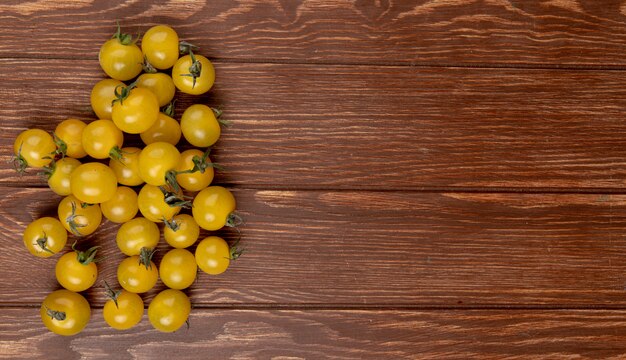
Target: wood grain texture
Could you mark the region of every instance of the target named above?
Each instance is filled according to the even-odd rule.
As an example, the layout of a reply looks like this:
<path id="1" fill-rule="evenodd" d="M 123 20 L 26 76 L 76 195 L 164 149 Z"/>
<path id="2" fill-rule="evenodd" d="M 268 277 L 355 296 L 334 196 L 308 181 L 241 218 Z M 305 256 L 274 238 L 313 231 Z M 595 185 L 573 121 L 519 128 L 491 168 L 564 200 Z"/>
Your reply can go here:
<path id="1" fill-rule="evenodd" d="M 624 291 L 626 284 L 626 240 L 623 230 L 626 226 L 626 195 L 485 194 L 325 191 L 274 191 L 236 190 L 238 208 L 246 219 L 242 244 L 248 252 L 224 274 L 212 277 L 203 273 L 188 291 L 195 303 L 210 306 L 249 305 L 354 306 L 571 306 L 626 306 Z M 0 210 L 1 232 L 0 274 L 12 281 L 0 282 L 0 305 L 38 304 L 48 292 L 58 288 L 54 275 L 55 258 L 35 259 L 25 250 L 19 235 L 32 217 L 54 213 L 58 201 L 49 190 L 0 188 L 0 195 L 6 205 Z M 116 267 L 122 257 L 114 242 L 117 225 L 105 224 L 97 235 L 80 242 L 84 246 L 101 244 L 103 257 L 97 286 L 86 293 L 92 304 L 104 303 L 101 280 L 116 283 Z M 162 240 L 156 263 L 167 250 Z M 233 242 L 235 233 L 220 232 Z M 164 288 L 160 282 L 155 292 Z"/>
<path id="2" fill-rule="evenodd" d="M 119 20 L 129 33 L 145 32 L 149 26 L 159 23 L 171 24 L 182 37 L 199 45 L 213 58 L 241 61 L 275 61 L 317 63 L 416 64 L 436 64 L 519 66 L 602 66 L 623 67 L 626 63 L 623 54 L 626 47 L 626 7 L 620 2 L 604 0 L 590 2 L 575 0 L 528 1 L 518 0 L 444 0 L 393 0 L 237 1 L 219 0 L 207 2 L 199 0 L 188 1 L 154 0 L 128 1 L 81 1 L 70 2 L 11 1 L 0 4 L 0 57 L 76 58 L 78 53 L 90 59 L 95 57 L 101 43 L 114 32 L 115 21 Z"/>
<path id="3" fill-rule="evenodd" d="M 626 127 L 622 110 L 626 105 L 626 78 L 602 71 L 422 68 L 362 66 L 322 66 L 279 64 L 245 64 L 217 63 L 218 83 L 209 95 L 194 99 L 182 96 L 177 108 L 179 116 L 192 101 L 222 106 L 233 126 L 225 130 L 214 151 L 214 160 L 225 166 L 228 171 L 218 174 L 216 182 L 259 188 L 391 189 L 494 188 L 517 189 L 623 189 L 626 177 Z M 28 127 L 39 127 L 52 131 L 58 122 L 70 116 L 86 120 L 93 119 L 89 105 L 89 89 L 103 76 L 96 61 L 72 61 L 0 60 L 0 67 L 30 76 L 22 78 L 0 71 L 0 80 L 5 85 L 0 92 L 6 104 L 0 108 L 3 130 L 0 136 L 0 184 L 41 185 L 42 181 L 33 177 L 17 178 L 9 163 L 12 143 L 19 132 Z M 137 142 L 137 137 L 128 137 L 128 142 Z"/>
<path id="4" fill-rule="evenodd" d="M 626 351 L 626 311 L 583 311 L 579 310 L 523 311 L 508 310 L 440 311 L 343 311 L 217 310 L 193 309 L 189 329 L 182 329 L 172 334 L 162 334 L 152 329 L 146 317 L 136 328 L 121 333 L 106 327 L 98 308 L 93 312 L 91 322 L 80 335 L 65 338 L 51 334 L 43 327 L 36 308 L 16 309 L 3 309 L 0 315 L 0 357 L 15 359 L 50 358 L 79 359 L 134 359 L 157 358 L 196 359 L 201 358 L 224 359 L 444 359 L 472 359 L 495 358 L 518 359 L 539 358 L 562 359 L 620 359 Z"/>

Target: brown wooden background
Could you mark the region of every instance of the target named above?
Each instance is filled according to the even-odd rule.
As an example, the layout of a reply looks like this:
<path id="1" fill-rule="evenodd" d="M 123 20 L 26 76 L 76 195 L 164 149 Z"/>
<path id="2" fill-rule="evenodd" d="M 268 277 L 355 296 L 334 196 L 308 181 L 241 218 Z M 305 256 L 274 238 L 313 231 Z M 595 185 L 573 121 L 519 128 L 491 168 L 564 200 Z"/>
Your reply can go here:
<path id="1" fill-rule="evenodd" d="M 191 358 L 274 359 L 553 358 L 622 358 L 626 349 L 626 2 L 605 0 L 409 0 L 121 1 L 7 1 L 0 3 L 0 196 L 2 204 L 0 211 L 0 356 L 4 358 Z M 82 334 L 67 339 L 49 333 L 39 321 L 38 306 L 47 293 L 57 288 L 53 259 L 33 259 L 22 246 L 21 231 L 35 217 L 54 213 L 59 200 L 34 173 L 18 178 L 9 164 L 14 137 L 26 127 L 51 129 L 67 116 L 90 120 L 89 90 L 103 75 L 97 63 L 97 50 L 113 31 L 116 19 L 130 32 L 140 32 L 157 23 L 171 24 L 183 38 L 200 46 L 216 65 L 217 83 L 209 95 L 195 101 L 222 106 L 234 126 L 224 132 L 213 158 L 229 170 L 217 176 L 216 182 L 232 188 L 247 222 L 242 241 L 249 252 L 219 278 L 202 274 L 189 292 L 194 306 L 190 329 L 162 335 L 151 328 L 146 317 L 136 329 L 120 333 L 108 328 L 101 318 L 102 286 L 85 293 L 94 306 L 93 320 Z M 113 281 L 120 255 L 113 241 L 117 226 L 108 223 L 88 241 L 102 243 L 107 261 L 100 266 L 100 278 Z M 178 113 L 194 100 L 182 97 Z M 233 233 L 219 232 L 232 241 Z"/>

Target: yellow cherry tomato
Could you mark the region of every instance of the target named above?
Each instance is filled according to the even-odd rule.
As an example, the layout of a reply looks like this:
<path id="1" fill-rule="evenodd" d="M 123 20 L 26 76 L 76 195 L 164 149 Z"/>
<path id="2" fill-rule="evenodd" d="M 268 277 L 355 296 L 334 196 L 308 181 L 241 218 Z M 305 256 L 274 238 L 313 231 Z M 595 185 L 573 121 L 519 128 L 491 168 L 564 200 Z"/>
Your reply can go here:
<path id="1" fill-rule="evenodd" d="M 148 291 L 154 287 L 158 279 L 158 270 L 155 264 L 150 260 L 151 256 L 151 252 L 146 249 L 141 255 L 128 257 L 119 264 L 117 271 L 118 282 L 127 291 L 135 293 L 143 293 Z"/>
<path id="2" fill-rule="evenodd" d="M 153 249 L 157 247 L 160 237 L 159 227 L 153 222 L 145 218 L 137 217 L 123 224 L 118 230 L 116 237 L 116 243 L 121 252 L 128 256 L 139 255 L 142 248 Z"/>
<path id="3" fill-rule="evenodd" d="M 181 207 L 177 206 L 171 206 L 165 202 L 164 195 L 162 191 L 156 186 L 145 184 L 140 191 L 138 195 L 138 206 L 141 213 L 145 218 L 153 222 L 161 222 L 165 219 L 169 220 L 181 210 Z"/>
<path id="4" fill-rule="evenodd" d="M 124 138 L 122 131 L 119 130 L 111 120 L 97 120 L 88 124 L 83 131 L 82 140 L 83 147 L 88 155 L 96 159 L 101 159 L 112 158 L 117 159 L 120 157 L 120 153 Z"/>
<path id="5" fill-rule="evenodd" d="M 149 90 L 156 96 L 159 106 L 162 107 L 170 103 L 174 97 L 176 88 L 170 75 L 163 73 L 144 73 L 137 78 L 137 88 L 144 88 Z"/>
<path id="6" fill-rule="evenodd" d="M 139 173 L 139 156 L 141 152 L 141 149 L 134 147 L 126 147 L 121 149 L 121 159 L 111 159 L 109 162 L 109 166 L 115 174 L 118 182 L 123 185 L 130 186 L 136 186 L 144 183 Z"/>
<path id="7" fill-rule="evenodd" d="M 93 162 L 80 165 L 71 173 L 70 183 L 72 194 L 81 201 L 90 204 L 94 204 L 106 202 L 114 197 L 117 189 L 117 179 L 114 172 L 106 165 L 99 163 Z"/>
<path id="8" fill-rule="evenodd" d="M 174 119 L 163 113 L 159 113 L 157 121 L 147 130 L 141 133 L 140 136 L 144 144 L 148 145 L 157 142 L 166 142 L 175 145 L 179 142 L 181 135 L 181 129 L 179 123 Z"/>
<path id="9" fill-rule="evenodd" d="M 97 253 L 97 247 L 93 247 L 86 251 L 74 251 L 64 254 L 57 262 L 55 269 L 55 273 L 58 283 L 68 290 L 76 292 L 84 291 L 94 285 L 98 275 L 98 270 L 94 260 Z"/>
<path id="10" fill-rule="evenodd" d="M 96 115 L 100 119 L 105 119 L 112 120 L 112 103 L 116 98 L 115 93 L 115 89 L 121 86 L 126 86 L 123 82 L 113 79 L 105 79 L 98 82 L 92 89 L 90 97 L 91 106 Z"/>
<path id="11" fill-rule="evenodd" d="M 230 191 L 220 186 L 209 186 L 197 194 L 193 201 L 192 213 L 194 218 L 200 227 L 206 230 L 213 231 L 218 230 L 225 226 L 234 226 L 230 223 L 233 221 L 233 213 L 236 208 L 236 202 L 234 197 Z"/>
<path id="12" fill-rule="evenodd" d="M 132 134 L 138 134 L 147 130 L 156 122 L 160 111 L 157 98 L 150 90 L 143 88 L 137 88 L 123 87 L 118 89 L 121 96 L 114 101 L 112 109 L 112 119 L 116 126 L 124 132 Z"/>
<path id="13" fill-rule="evenodd" d="M 150 28 L 143 36 L 141 45 L 142 51 L 151 65 L 158 69 L 167 69 L 173 66 L 179 56 L 179 39 L 177 34 L 171 27 L 164 25 L 158 25 Z"/>
<path id="14" fill-rule="evenodd" d="M 66 196 L 71 194 L 70 178 L 73 171 L 81 164 L 79 160 L 69 157 L 65 157 L 51 163 L 49 168 L 46 168 L 46 172 L 48 176 L 47 182 L 51 190 L 57 194 L 62 196 Z"/>
<path id="15" fill-rule="evenodd" d="M 231 251 L 225 240 L 216 236 L 209 236 L 198 243 L 195 253 L 196 265 L 204 272 L 211 275 L 217 275 L 222 273 L 229 267 L 231 256 Z"/>
<path id="16" fill-rule="evenodd" d="M 113 292 L 112 298 L 109 299 L 105 304 L 103 308 L 103 317 L 108 325 L 117 330 L 124 330 L 132 328 L 140 322 L 144 312 L 144 303 L 140 296 L 135 293 L 129 292 L 125 290 L 121 290 L 117 292 Z"/>
<path id="17" fill-rule="evenodd" d="M 188 297 L 182 291 L 174 289 L 166 289 L 155 296 L 149 305 L 148 310 L 148 317 L 153 327 L 162 332 L 173 332 L 177 330 L 187 322 L 191 309 L 191 303 Z"/>
<path id="18" fill-rule="evenodd" d="M 215 70 L 212 63 L 205 56 L 192 54 L 181 57 L 177 60 L 172 69 L 172 78 L 176 87 L 185 94 L 198 95 L 206 93 L 213 86 L 215 79 Z"/>
<path id="19" fill-rule="evenodd" d="M 65 247 L 67 240 L 67 232 L 59 220 L 52 217 L 42 217 L 30 223 L 24 231 L 23 236 L 24 243 L 29 252 L 35 256 L 44 258 L 49 257 L 59 252 Z"/>
<path id="20" fill-rule="evenodd" d="M 54 133 L 59 140 L 65 145 L 65 155 L 76 159 L 84 157 L 87 155 L 82 144 L 82 134 L 86 125 L 83 121 L 75 119 L 67 119 L 58 124 Z"/>
<path id="21" fill-rule="evenodd" d="M 134 218 L 138 211 L 138 197 L 136 192 L 131 188 L 124 186 L 118 186 L 113 197 L 109 200 L 101 203 L 100 205 L 102 213 L 108 220 L 117 223 L 125 223 Z"/>
<path id="22" fill-rule="evenodd" d="M 56 334 L 67 336 L 75 335 L 81 332 L 89 322 L 91 314 L 89 303 L 82 295 L 68 290 L 62 289 L 50 293 L 44 300 L 40 309 L 40 316 L 45 326 L 51 331 Z"/>
<path id="23" fill-rule="evenodd" d="M 145 146 L 139 157 L 139 172 L 142 179 L 148 184 L 156 186 L 162 186 L 166 184 L 166 174 L 170 171 L 176 168 L 180 160 L 180 153 L 174 145 L 164 142 L 156 142 Z"/>
<path id="24" fill-rule="evenodd" d="M 221 128 L 213 110 L 208 106 L 200 104 L 195 104 L 187 108 L 182 115 L 180 125 L 184 138 L 191 144 L 197 147 L 209 147 L 216 143 L 221 134 Z"/>
<path id="25" fill-rule="evenodd" d="M 102 69 L 109 77 L 122 81 L 130 80 L 140 74 L 143 68 L 143 54 L 137 45 L 132 41 L 132 37 L 126 34 L 122 34 L 119 25 L 117 31 L 114 35 L 113 38 L 105 42 L 101 47 L 99 53 L 99 62 Z"/>
<path id="26" fill-rule="evenodd" d="M 22 171 L 27 167 L 40 168 L 48 165 L 51 161 L 57 148 L 53 138 L 51 135 L 44 131 L 39 129 L 28 129 L 19 134 L 14 143 L 14 153 L 18 167 L 18 171 Z"/>
<path id="27" fill-rule="evenodd" d="M 184 189 L 190 191 L 199 191 L 207 187 L 212 182 L 214 175 L 214 169 L 210 165 L 201 171 L 197 171 L 190 173 L 181 173 L 177 174 L 176 179 L 179 185 Z M 194 165 L 193 161 L 194 157 L 202 159 L 204 155 L 202 151 L 195 149 L 183 151 L 179 164 L 175 169 L 177 172 L 194 169 Z M 207 157 L 205 161 L 206 162 L 210 163 L 210 159 Z"/>
<path id="28" fill-rule="evenodd" d="M 194 255 L 186 249 L 172 249 L 165 254 L 162 259 L 159 266 L 159 272 L 161 280 L 168 288 L 182 290 L 192 285 L 196 278 L 197 270 L 198 269 Z"/>
<path id="29" fill-rule="evenodd" d="M 164 230 L 164 238 L 169 245 L 175 248 L 186 248 L 194 244 L 198 239 L 200 231 L 198 225 L 192 216 L 185 214 L 180 214 L 175 216 L 170 220 L 167 221 Z"/>
<path id="30" fill-rule="evenodd" d="M 58 206 L 58 218 L 65 229 L 77 236 L 84 236 L 89 235 L 96 231 L 101 222 L 102 214 L 98 204 L 91 205 L 80 202 L 77 198 L 72 195 L 69 195 L 61 200 Z"/>

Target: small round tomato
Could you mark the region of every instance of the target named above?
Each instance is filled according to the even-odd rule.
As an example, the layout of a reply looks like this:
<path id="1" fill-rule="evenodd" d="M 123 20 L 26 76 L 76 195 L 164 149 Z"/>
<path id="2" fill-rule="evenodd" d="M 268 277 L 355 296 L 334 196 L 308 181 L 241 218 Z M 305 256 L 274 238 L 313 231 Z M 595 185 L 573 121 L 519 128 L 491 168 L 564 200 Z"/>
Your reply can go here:
<path id="1" fill-rule="evenodd" d="M 65 229 L 77 236 L 84 236 L 89 235 L 96 231 L 101 222 L 102 214 L 99 205 L 93 203 L 92 205 L 80 202 L 77 198 L 72 195 L 69 195 L 61 200 L 58 206 L 58 218 Z"/>
<path id="2" fill-rule="evenodd" d="M 233 213 L 236 207 L 236 202 L 234 197 L 230 191 L 220 186 L 209 186 L 197 194 L 193 202 L 192 210 L 193 216 L 200 227 L 206 230 L 213 231 L 218 230 L 225 226 L 234 226 L 233 222 L 237 219 Z"/>
<path id="3" fill-rule="evenodd" d="M 104 159 L 108 158 L 119 159 L 122 145 L 124 140 L 123 133 L 115 125 L 111 120 L 97 120 L 88 124 L 83 131 L 82 140 L 83 147 L 88 155 L 96 159 Z"/>
<path id="4" fill-rule="evenodd" d="M 82 251 L 73 251 L 65 254 L 56 262 L 55 273 L 58 283 L 68 290 L 76 292 L 84 291 L 93 286 L 97 278 L 98 270 L 94 260 L 97 252 L 98 246 Z"/>
<path id="5" fill-rule="evenodd" d="M 78 159 L 86 156 L 87 154 L 84 149 L 82 143 L 82 134 L 86 125 L 83 121 L 75 119 L 67 119 L 58 124 L 54 133 L 59 141 L 65 149 L 62 152 L 67 156 Z"/>
<path id="6" fill-rule="evenodd" d="M 181 210 L 181 206 L 172 206 L 165 202 L 165 195 L 160 188 L 152 185 L 147 184 L 143 186 L 138 195 L 138 206 L 141 213 L 145 218 L 153 222 L 161 222 L 165 219 L 170 219 Z"/>
<path id="7" fill-rule="evenodd" d="M 113 104 L 112 111 L 112 119 L 116 126 L 124 132 L 132 134 L 138 134 L 147 130 L 156 122 L 160 111 L 157 98 L 150 90 L 143 88 L 129 86 L 116 89 L 116 99 Z"/>
<path id="8" fill-rule="evenodd" d="M 48 165 L 51 161 L 57 148 L 53 138 L 51 135 L 44 131 L 39 129 L 28 129 L 19 134 L 14 143 L 14 147 L 13 148 L 18 171 L 22 171 L 29 167 L 40 168 Z"/>
<path id="9" fill-rule="evenodd" d="M 179 39 L 177 34 L 171 27 L 164 25 L 158 25 L 150 28 L 143 36 L 141 46 L 142 51 L 151 65 L 158 69 L 167 69 L 173 66 L 178 59 L 179 55 Z"/>
<path id="10" fill-rule="evenodd" d="M 215 79 L 215 70 L 212 63 L 205 57 L 201 55 L 194 55 L 192 51 L 191 53 L 182 57 L 177 60 L 172 69 L 172 78 L 176 87 L 185 94 L 198 95 L 206 93 L 213 86 Z"/>
<path id="11" fill-rule="evenodd" d="M 180 153 L 174 145 L 164 142 L 156 142 L 146 146 L 142 151 L 139 158 L 139 172 L 142 179 L 148 184 L 156 186 L 161 186 L 166 185 L 166 174 L 170 171 L 176 168 L 180 160 Z"/>
<path id="12" fill-rule="evenodd" d="M 195 257 L 197 265 L 201 270 L 208 274 L 213 275 L 221 274 L 229 267 L 230 261 L 233 256 L 231 254 L 231 250 L 225 240 L 216 236 L 209 236 L 198 243 L 195 253 Z"/>
<path id="13" fill-rule="evenodd" d="M 148 291 L 154 287 L 158 279 L 158 270 L 156 266 L 151 260 L 153 251 L 144 248 L 139 256 L 136 255 L 128 257 L 119 264 L 117 271 L 118 282 L 127 291 L 135 293 L 143 293 Z"/>
<path id="14" fill-rule="evenodd" d="M 116 237 L 116 243 L 121 252 L 128 256 L 140 255 L 142 248 L 154 249 L 158 244 L 160 237 L 159 227 L 153 222 L 141 217 L 137 217 L 123 224 L 118 230 Z"/>
<path id="15" fill-rule="evenodd" d="M 138 211 L 138 197 L 136 192 L 131 188 L 124 186 L 118 186 L 113 197 L 109 200 L 101 203 L 100 205 L 102 213 L 108 220 L 117 223 L 125 223 L 134 218 Z"/>
<path id="16" fill-rule="evenodd" d="M 43 301 L 40 311 L 41 318 L 45 326 L 51 331 L 56 334 L 68 336 L 77 334 L 82 331 L 90 320 L 91 312 L 89 304 L 83 296 L 77 293 L 63 289 L 50 293 Z"/>
<path id="17" fill-rule="evenodd" d="M 30 223 L 24 231 L 23 236 L 24 243 L 29 252 L 35 256 L 44 258 L 49 257 L 57 253 L 63 249 L 67 241 L 67 232 L 59 220 L 52 217 L 42 217 Z"/>
<path id="18" fill-rule="evenodd" d="M 99 63 L 104 72 L 110 77 L 117 80 L 124 81 L 129 80 L 139 75 L 143 68 L 142 65 L 144 60 L 142 52 L 132 39 L 130 35 L 126 34 L 122 34 L 118 24 L 118 28 L 112 39 L 105 42 L 101 47 L 99 53 Z"/>
<path id="19" fill-rule="evenodd" d="M 112 120 L 112 103 L 116 98 L 115 93 L 115 89 L 121 86 L 126 86 L 123 82 L 113 79 L 105 79 L 98 82 L 92 89 L 90 97 L 91 106 L 96 115 L 100 119 L 105 119 Z"/>
<path id="20" fill-rule="evenodd" d="M 213 110 L 208 106 L 200 104 L 195 104 L 187 108 L 182 115 L 180 125 L 184 138 L 191 144 L 197 147 L 209 147 L 216 143 L 220 136 L 221 132 L 220 125 Z"/>
<path id="21" fill-rule="evenodd" d="M 99 163 L 93 162 L 80 165 L 71 173 L 70 183 L 72 194 L 78 199 L 83 202 L 91 204 L 102 203 L 110 200 L 115 196 L 117 187 L 117 179 L 114 172 L 106 165 Z"/>
<path id="22" fill-rule="evenodd" d="M 137 88 L 144 88 L 149 90 L 156 96 L 159 106 L 161 107 L 165 106 L 173 100 L 175 93 L 175 86 L 173 80 L 168 74 L 160 73 L 144 73 L 137 78 Z"/>
<path id="23" fill-rule="evenodd" d="M 177 174 L 176 179 L 179 185 L 184 189 L 190 191 L 199 191 L 207 187 L 212 182 L 214 175 L 214 170 L 209 158 L 202 151 L 195 149 L 192 149 L 181 152 L 181 159 L 176 168 Z M 194 172 L 186 173 L 179 173 L 183 171 L 190 171 L 197 167 L 194 162 L 194 158 L 207 166 Z"/>
<path id="24" fill-rule="evenodd" d="M 65 157 L 53 162 L 46 168 L 46 173 L 48 176 L 47 182 L 51 190 L 57 194 L 62 196 L 66 196 L 71 194 L 70 178 L 73 171 L 82 164 L 79 160 L 69 157 Z"/>
<path id="25" fill-rule="evenodd" d="M 191 286 L 196 279 L 197 269 L 196 261 L 194 255 L 186 249 L 172 249 L 165 254 L 162 259 L 159 266 L 159 273 L 162 281 L 168 288 L 181 290 Z"/>
<path id="26" fill-rule="evenodd" d="M 174 289 L 166 289 L 155 296 L 149 305 L 148 310 L 148 317 L 153 327 L 162 332 L 173 332 L 179 329 L 187 320 L 191 311 L 191 303 L 188 297 L 182 291 Z"/>
<path id="27" fill-rule="evenodd" d="M 175 145 L 179 142 L 181 135 L 181 129 L 179 123 L 174 119 L 164 113 L 160 113 L 156 122 L 147 130 L 141 133 L 140 136 L 144 144 L 148 145 L 157 142 L 166 142 Z"/>
<path id="28" fill-rule="evenodd" d="M 144 303 L 140 296 L 135 293 L 129 292 L 125 290 L 114 291 L 107 286 L 107 295 L 109 299 L 105 304 L 103 308 L 103 316 L 108 325 L 117 330 L 124 330 L 129 329 L 136 325 L 140 322 L 144 312 Z"/>
<path id="29" fill-rule="evenodd" d="M 142 150 L 136 147 L 126 147 L 121 149 L 121 159 L 111 159 L 109 162 L 109 166 L 115 174 L 118 182 L 123 185 L 130 186 L 135 186 L 143 184 L 144 182 L 141 178 L 139 172 L 139 157 Z"/>
<path id="30" fill-rule="evenodd" d="M 198 225 L 191 215 L 184 214 L 180 214 L 175 216 L 170 220 L 167 221 L 164 230 L 164 238 L 169 245 L 175 248 L 186 248 L 194 244 L 198 239 L 200 230 Z"/>

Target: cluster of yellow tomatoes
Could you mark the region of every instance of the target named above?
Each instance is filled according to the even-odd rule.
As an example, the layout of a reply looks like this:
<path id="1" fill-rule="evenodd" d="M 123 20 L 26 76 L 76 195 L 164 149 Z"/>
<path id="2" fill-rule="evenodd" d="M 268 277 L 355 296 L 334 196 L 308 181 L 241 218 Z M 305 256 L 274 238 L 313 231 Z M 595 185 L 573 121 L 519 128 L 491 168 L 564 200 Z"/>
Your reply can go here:
<path id="1" fill-rule="evenodd" d="M 19 134 L 14 144 L 16 165 L 21 172 L 28 167 L 45 169 L 50 189 L 63 197 L 58 206 L 58 218 L 42 217 L 30 223 L 23 233 L 24 246 L 36 257 L 50 257 L 64 251 L 69 233 L 78 240 L 57 261 L 55 271 L 58 282 L 64 289 L 54 291 L 45 298 L 39 312 L 46 327 L 57 334 L 72 335 L 83 330 L 91 316 L 90 304 L 80 293 L 92 287 L 98 278 L 98 246 L 82 250 L 80 239 L 95 232 L 104 218 L 120 225 L 116 237 L 117 247 L 127 257 L 117 265 L 117 280 L 121 289 L 104 282 L 109 299 L 102 310 L 105 321 L 114 329 L 128 329 L 139 323 L 144 313 L 144 303 L 139 294 L 152 290 L 159 278 L 169 288 L 154 296 L 148 307 L 148 318 L 154 328 L 166 332 L 177 331 L 187 320 L 192 306 L 184 290 L 195 281 L 199 269 L 211 275 L 221 274 L 241 253 L 235 246 L 231 247 L 221 237 L 209 236 L 198 242 L 194 254 L 186 249 L 197 243 L 201 229 L 214 231 L 226 226 L 236 226 L 242 221 L 235 212 L 236 202 L 230 191 L 220 186 L 211 186 L 216 165 L 209 158 L 210 147 L 220 138 L 220 112 L 202 104 L 195 104 L 185 110 L 179 122 L 173 118 L 173 103 L 176 89 L 183 93 L 197 95 L 206 93 L 214 84 L 215 72 L 210 60 L 194 53 L 195 46 L 179 40 L 177 33 L 170 26 L 160 25 L 150 28 L 143 36 L 140 48 L 130 35 L 122 34 L 118 25 L 116 34 L 102 45 L 99 55 L 100 65 L 109 78 L 99 81 L 92 89 L 90 102 L 98 119 L 87 123 L 74 118 L 60 122 L 52 135 L 40 129 L 29 129 Z M 172 249 L 165 253 L 158 267 L 151 259 L 162 235 L 158 223 L 163 223 L 162 236 Z M 146 147 L 124 147 L 124 139 L 137 134 Z M 177 147 L 182 135 L 190 146 L 181 153 Z M 191 209 L 190 214 L 178 212 L 185 208 Z"/>

